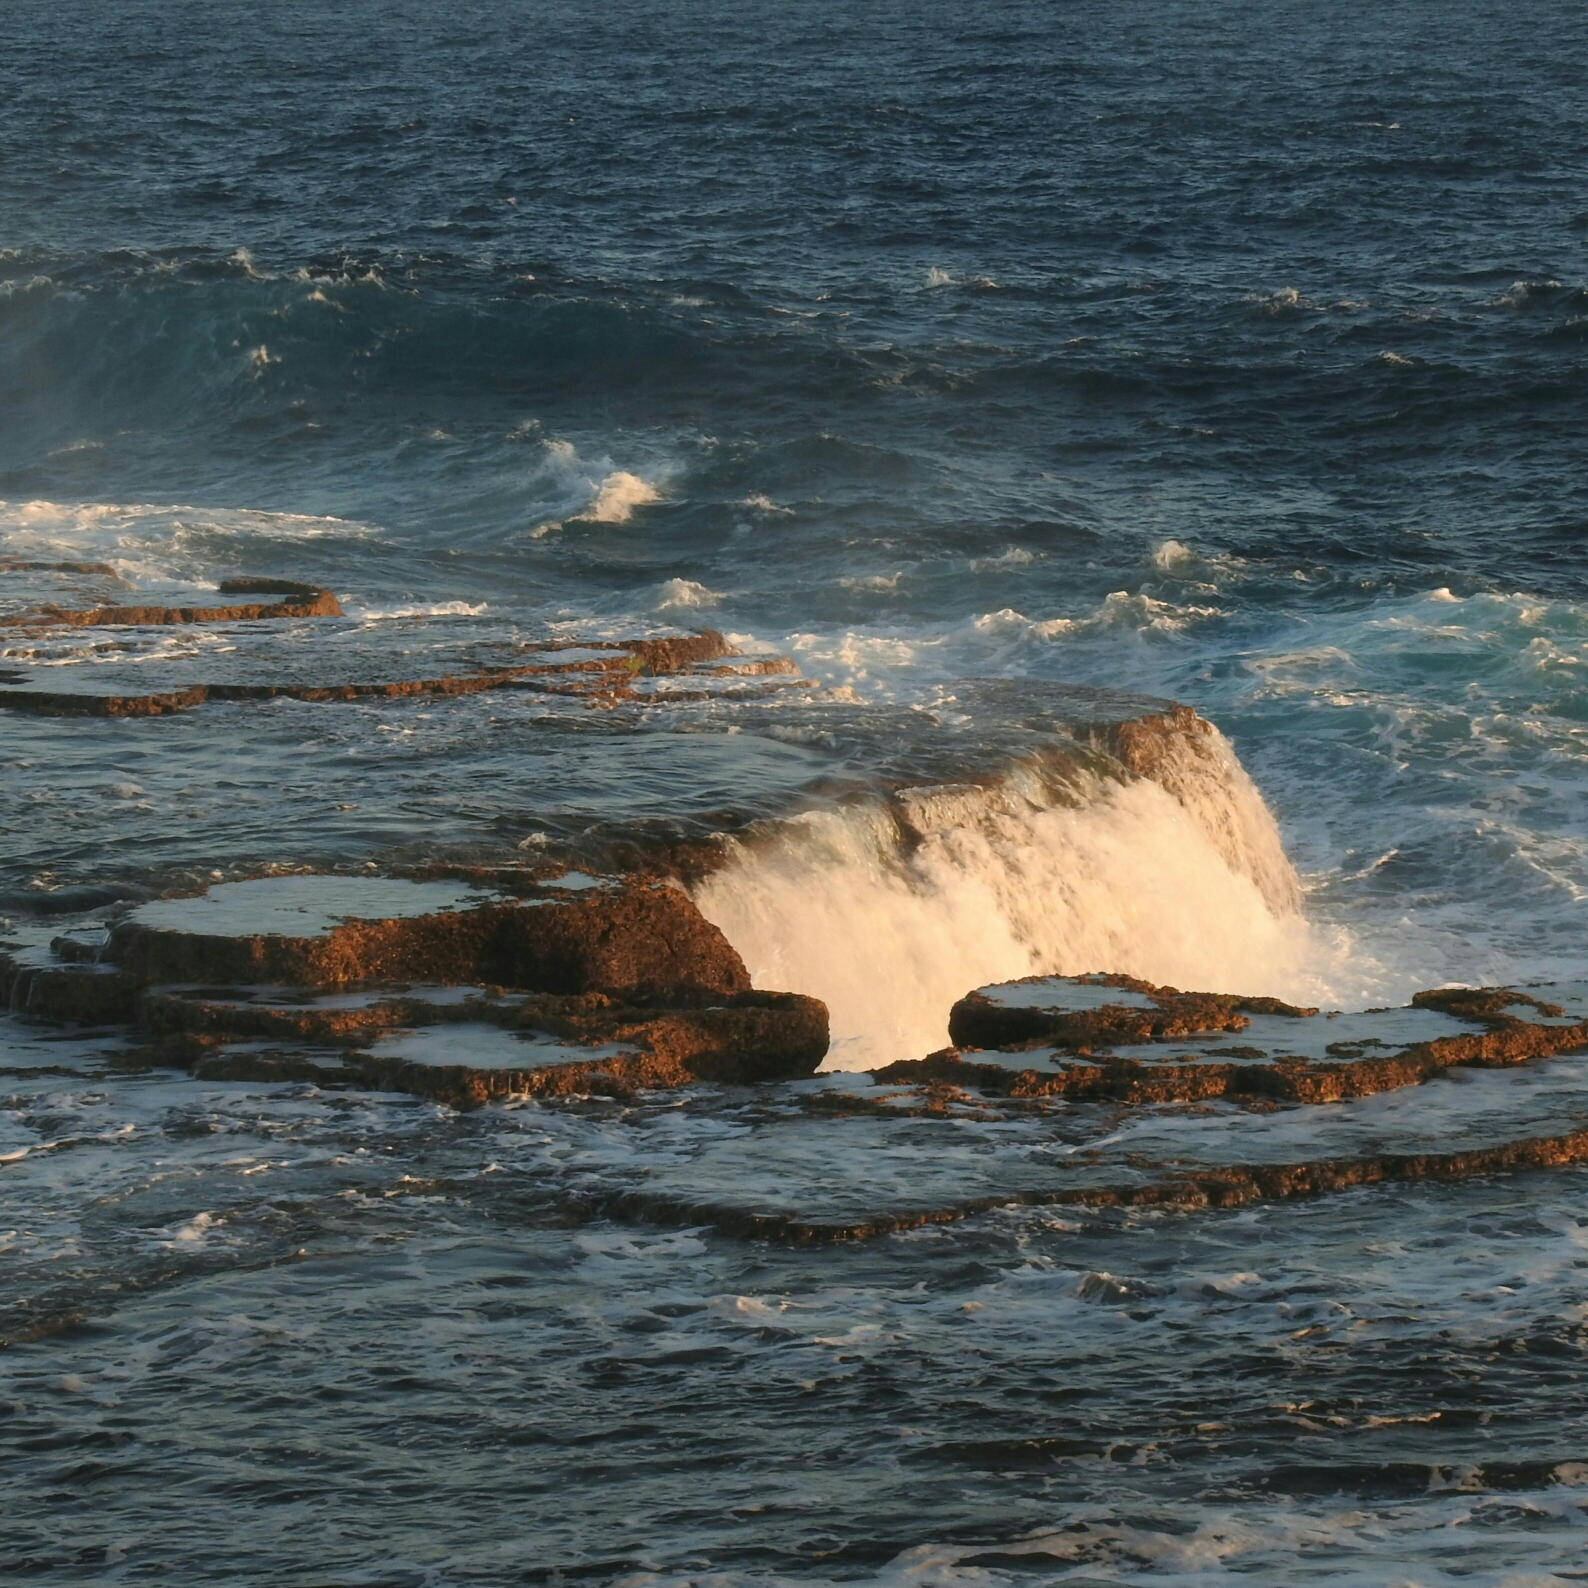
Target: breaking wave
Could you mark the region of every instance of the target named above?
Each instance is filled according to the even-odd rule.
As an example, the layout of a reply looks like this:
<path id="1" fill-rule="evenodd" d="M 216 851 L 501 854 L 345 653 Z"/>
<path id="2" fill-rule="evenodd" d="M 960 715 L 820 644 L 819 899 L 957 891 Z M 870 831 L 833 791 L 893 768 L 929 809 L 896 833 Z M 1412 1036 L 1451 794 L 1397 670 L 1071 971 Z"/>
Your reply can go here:
<path id="1" fill-rule="evenodd" d="M 962 784 L 901 791 L 885 803 L 807 812 L 737 845 L 731 862 L 696 886 L 696 903 L 740 951 L 758 984 L 810 993 L 828 1003 L 832 1021 L 831 1069 L 861 1069 L 942 1047 L 951 1005 L 973 987 L 1028 975 L 1119 971 L 1174 985 L 1318 999 L 1328 995 L 1346 970 L 1343 946 L 1312 929 L 1300 913 L 1300 888 L 1267 807 L 1217 730 L 1175 742 L 1149 777 L 1121 781 L 1087 771 L 1058 788 L 1030 768 L 1016 768 L 991 788 Z"/>
<path id="2" fill-rule="evenodd" d="M 659 501 L 660 493 L 654 484 L 629 471 L 615 468 L 609 458 L 585 460 L 571 442 L 553 439 L 544 443 L 542 456 L 527 481 L 530 492 L 539 498 L 542 510 L 558 516 L 548 516 L 531 531 L 530 538 L 539 539 L 562 528 L 564 522 L 615 525 L 628 522 L 636 509 Z"/>

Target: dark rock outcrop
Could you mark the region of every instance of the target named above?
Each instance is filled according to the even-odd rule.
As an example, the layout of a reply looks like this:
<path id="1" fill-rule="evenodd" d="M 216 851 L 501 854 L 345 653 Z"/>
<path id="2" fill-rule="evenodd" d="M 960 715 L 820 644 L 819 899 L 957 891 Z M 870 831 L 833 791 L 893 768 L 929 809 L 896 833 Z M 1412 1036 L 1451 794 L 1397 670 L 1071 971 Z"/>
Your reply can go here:
<path id="1" fill-rule="evenodd" d="M 1386 1035 L 1331 1042 L 1318 1011 L 1263 998 L 1183 992 L 1118 975 L 1079 978 L 1038 978 L 972 993 L 954 1007 L 949 1031 L 959 1045 L 917 1061 L 901 1061 L 874 1072 L 879 1081 L 974 1088 L 982 1093 L 1021 1098 L 1062 1097 L 1141 1104 L 1214 1100 L 1323 1104 L 1419 1084 L 1452 1067 L 1506 1067 L 1588 1046 L 1588 1020 L 1564 1021 L 1560 1008 L 1511 989 L 1439 989 L 1414 995 L 1410 1009 L 1440 1012 L 1465 1026 L 1421 1040 Z M 1279 1016 L 1296 1023 L 1294 1044 L 1281 1040 L 1280 1053 L 1205 1042 L 1200 1053 L 1175 1053 L 1175 1039 L 1249 1030 L 1252 1015 Z M 1554 1023 L 1524 1020 L 1511 1010 L 1533 1009 Z M 1027 1002 L 1001 1002 L 988 993 L 1014 994 L 1024 989 Z M 1108 1003 L 1108 988 L 1135 995 L 1132 1002 Z M 1164 1044 L 1163 1056 L 1141 1050 L 1149 1044 Z M 1081 1007 L 1064 1008 L 1065 988 Z M 1282 1050 L 1311 1045 L 1315 1053 Z"/>
<path id="2" fill-rule="evenodd" d="M 145 925 L 135 915 L 112 930 L 105 957 L 144 985 L 163 983 L 261 982 L 312 987 L 372 981 L 426 981 L 459 985 L 483 983 L 561 994 L 596 992 L 649 1000 L 690 1001 L 749 990 L 749 976 L 736 951 L 680 890 L 659 884 L 638 883 L 577 898 L 488 903 L 472 909 L 390 919 L 348 919 L 320 936 L 292 937 L 269 933 L 219 936 Z"/>
<path id="3" fill-rule="evenodd" d="M 99 577 L 121 583 L 125 583 L 110 565 L 98 562 L 58 561 L 36 560 L 8 557 L 0 557 L 0 572 L 54 572 Z"/>
<path id="4" fill-rule="evenodd" d="M 643 672 L 654 675 L 680 671 L 691 664 L 718 659 L 736 654 L 723 636 L 715 630 L 703 629 L 690 634 L 633 640 L 595 642 L 597 648 L 609 648 L 626 652 L 638 658 Z"/>
<path id="5" fill-rule="evenodd" d="M 706 1005 L 682 1008 L 631 1005 L 599 994 L 570 997 L 483 992 L 452 1003 L 396 992 L 358 1008 L 260 1002 L 202 990 L 149 992 L 142 1003 L 142 1023 L 152 1037 L 151 1055 L 209 1078 L 278 1078 L 283 1064 L 325 1079 L 328 1062 L 358 1084 L 387 1086 L 467 1107 L 506 1095 L 617 1094 L 704 1080 L 738 1085 L 814 1074 L 828 1048 L 826 1009 L 819 1001 L 793 994 L 745 991 Z M 441 1064 L 381 1054 L 381 1042 L 394 1033 L 484 1025 L 528 1037 L 547 1036 L 566 1046 L 552 1061 L 536 1063 L 534 1048 L 526 1045 L 521 1063 Z"/>
<path id="6" fill-rule="evenodd" d="M 143 985 L 137 978 L 108 967 L 63 963 L 38 963 L 0 951 L 0 1006 L 30 1018 L 92 1026 L 131 1023 L 137 1018 Z"/>
<path id="7" fill-rule="evenodd" d="M 1137 993 L 1149 1001 L 1143 1005 L 1105 1003 L 1093 1009 L 1077 1010 L 1038 1003 L 1010 1005 L 995 1002 L 979 990 L 966 995 L 950 1009 L 949 1034 L 956 1046 L 995 1049 L 1044 1042 L 1082 1053 L 1113 1043 L 1138 1043 L 1180 1036 L 1247 1029 L 1250 1013 L 1282 1015 L 1297 1018 L 1316 1015 L 1317 1009 L 1290 1005 L 1270 998 L 1179 991 L 1123 976 L 1098 976 L 1084 979 L 1090 985 Z M 1059 979 L 1033 977 L 1015 985 L 1039 986 Z"/>
<path id="8" fill-rule="evenodd" d="M 580 877 L 521 882 L 522 897 L 485 897 L 445 884 L 371 878 L 293 876 L 223 886 L 191 900 L 166 900 L 139 907 L 113 926 L 103 943 L 68 937 L 0 956 L 0 996 L 25 1017 L 94 1025 L 125 1023 L 142 1028 L 150 1061 L 177 1064 L 207 1078 L 300 1079 L 393 1087 L 465 1106 L 508 1095 L 626 1094 L 648 1087 L 796 1079 L 815 1073 L 828 1049 L 827 1010 L 815 998 L 753 989 L 740 956 L 679 888 L 653 881 Z M 451 1040 L 426 1048 L 425 1032 L 451 1033 Z"/>
<path id="9" fill-rule="evenodd" d="M 14 625 L 36 627 L 165 626 L 343 615 L 341 606 L 332 591 L 306 586 L 291 586 L 296 593 L 272 603 L 223 606 L 116 605 L 73 610 L 50 605 L 10 619 Z M 265 584 L 271 590 L 279 588 L 279 581 L 233 581 L 243 585 Z"/>

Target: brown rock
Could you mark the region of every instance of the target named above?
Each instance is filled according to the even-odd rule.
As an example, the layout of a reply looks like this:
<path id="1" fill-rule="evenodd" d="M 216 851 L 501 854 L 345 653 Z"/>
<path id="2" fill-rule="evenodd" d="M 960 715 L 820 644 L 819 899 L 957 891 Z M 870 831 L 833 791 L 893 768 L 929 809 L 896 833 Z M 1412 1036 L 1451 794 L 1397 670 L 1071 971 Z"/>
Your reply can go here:
<path id="1" fill-rule="evenodd" d="M 48 606 L 10 620 L 20 625 L 86 627 L 111 626 L 162 626 L 343 615 L 340 605 L 332 591 L 309 588 L 309 594 L 273 603 L 218 607 L 187 606 L 183 607 L 118 605 L 83 609 L 70 609 Z"/>
<path id="2" fill-rule="evenodd" d="M 1080 1011 L 1028 1005 L 1014 1006 L 996 1003 L 977 990 L 958 1001 L 950 1011 L 949 1034 L 955 1046 L 1002 1050 L 1041 1042 L 1084 1052 L 1094 1047 L 1136 1043 L 1183 1035 L 1242 1031 L 1249 1023 L 1247 1013 L 1285 1015 L 1302 1019 L 1318 1012 L 1272 999 L 1208 993 L 1186 993 L 1123 976 L 1097 976 L 1088 981 L 1135 992 L 1152 1000 L 1153 1008 L 1124 1003 Z M 1023 980 L 1036 984 L 1051 978 L 1031 977 Z"/>
<path id="3" fill-rule="evenodd" d="M 639 657 L 644 673 L 655 675 L 680 671 L 690 664 L 738 654 L 722 635 L 715 630 L 703 629 L 689 635 L 616 642 L 619 648 Z"/>
<path id="4" fill-rule="evenodd" d="M 310 987 L 364 981 L 426 981 L 462 985 L 491 984 L 555 993 L 603 992 L 644 1000 L 686 1004 L 749 989 L 749 977 L 736 951 L 680 890 L 658 884 L 632 884 L 618 890 L 599 890 L 578 899 L 530 903 L 502 902 L 471 909 L 389 920 L 346 920 L 320 937 L 208 936 L 123 922 L 112 931 L 106 957 L 141 983 L 272 983 Z"/>
<path id="5" fill-rule="evenodd" d="M 1004 1006 L 974 992 L 954 1006 L 949 1029 L 958 1046 L 918 1061 L 901 1061 L 874 1072 L 880 1082 L 948 1083 L 1017 1098 L 1063 1097 L 1135 1104 L 1229 1100 L 1310 1104 L 1331 1103 L 1421 1083 L 1452 1067 L 1504 1067 L 1588 1046 L 1588 1023 L 1546 1024 L 1523 1021 L 1503 1011 L 1528 1006 L 1557 1019 L 1561 1009 L 1510 989 L 1440 989 L 1415 995 L 1411 1003 L 1482 1025 L 1484 1030 L 1411 1043 L 1381 1054 L 1364 1052 L 1361 1044 L 1332 1044 L 1328 1060 L 1281 1056 L 1268 1063 L 1119 1058 L 1107 1049 L 1211 1032 L 1244 1030 L 1250 1022 L 1242 1011 L 1308 1020 L 1318 1012 L 1270 999 L 1181 992 L 1124 977 L 1085 977 L 1088 984 L 1127 988 L 1151 1000 L 1151 1006 L 1107 1005 L 1091 1010 Z M 1041 1047 L 1067 1051 L 1077 1060 L 1045 1069 L 977 1059 L 977 1049 L 1016 1053 Z"/>
<path id="6" fill-rule="evenodd" d="M 261 1038 L 284 1045 L 311 1045 L 347 1051 L 366 1048 L 389 1031 L 472 1022 L 546 1034 L 578 1045 L 631 1045 L 696 1077 L 739 1084 L 813 1074 L 828 1050 L 827 1011 L 820 1001 L 799 995 L 751 990 L 733 994 L 711 1004 L 682 1008 L 631 1005 L 603 994 L 514 996 L 500 993 L 449 1004 L 396 992 L 355 1009 L 255 1001 L 240 989 L 201 989 L 194 991 L 151 990 L 143 997 L 141 1022 L 157 1041 L 178 1038 L 171 1051 L 200 1052 L 224 1043 Z"/>
<path id="7" fill-rule="evenodd" d="M 193 900 L 151 901 L 114 926 L 105 944 L 56 937 L 45 962 L 37 945 L 0 959 L 0 993 L 23 1013 L 61 1021 L 140 1023 L 151 1039 L 150 1057 L 213 1078 L 315 1078 L 402 1088 L 464 1106 L 497 1096 L 616 1092 L 705 1080 L 738 1084 L 805 1077 L 817 1070 L 829 1046 L 827 1008 L 814 998 L 752 989 L 740 957 L 679 888 L 641 879 L 576 888 L 519 880 L 539 897 L 484 899 L 463 886 L 398 879 L 295 875 L 220 886 Z M 504 1062 L 501 1036 L 477 1043 L 454 1037 L 417 1054 L 383 1038 L 468 1023 L 524 1036 L 523 1063 Z M 353 983 L 375 988 L 365 999 L 322 1001 L 319 992 Z M 425 1062 L 456 1051 L 482 1054 L 479 1064 Z M 390 917 L 360 917 L 359 909 L 391 911 Z"/>
<path id="8" fill-rule="evenodd" d="M 628 642 L 557 641 L 530 647 L 539 654 L 570 650 L 606 652 L 606 657 L 582 657 L 578 660 L 529 662 L 434 678 L 338 683 L 200 683 L 140 694 L 28 688 L 0 688 L 0 707 L 57 716 L 140 717 L 163 715 L 215 701 L 246 702 L 285 699 L 322 703 L 417 697 L 453 697 L 506 688 L 530 686 L 589 698 L 593 704 L 657 703 L 637 698 L 630 687 L 635 672 L 663 673 L 687 666 L 697 659 L 736 655 L 719 633 L 704 631 L 698 634 Z M 313 603 L 286 601 L 273 606 L 202 609 L 106 607 L 72 613 L 52 607 L 17 620 L 36 625 L 49 622 L 94 623 L 167 623 L 313 615 L 308 609 Z M 228 580 L 230 586 L 285 588 L 287 581 Z M 334 605 L 334 596 L 306 589 Z"/>
<path id="9" fill-rule="evenodd" d="M 38 715 L 65 716 L 147 717 L 171 713 L 201 704 L 211 697 L 206 686 L 193 686 L 185 689 L 136 696 L 106 695 L 88 695 L 70 692 L 12 689 L 0 691 L 0 707 L 31 712 Z"/>
<path id="10" fill-rule="evenodd" d="M 1480 1021 L 1491 1024 L 1502 1023 L 1511 1018 L 1503 1013 L 1509 1008 L 1530 1008 L 1549 1018 L 1561 1018 L 1565 1011 L 1559 1006 L 1541 1001 L 1525 992 L 1503 987 L 1464 988 L 1453 987 L 1428 990 L 1415 993 L 1411 1001 L 1413 1006 L 1438 1010 L 1458 1018 Z"/>

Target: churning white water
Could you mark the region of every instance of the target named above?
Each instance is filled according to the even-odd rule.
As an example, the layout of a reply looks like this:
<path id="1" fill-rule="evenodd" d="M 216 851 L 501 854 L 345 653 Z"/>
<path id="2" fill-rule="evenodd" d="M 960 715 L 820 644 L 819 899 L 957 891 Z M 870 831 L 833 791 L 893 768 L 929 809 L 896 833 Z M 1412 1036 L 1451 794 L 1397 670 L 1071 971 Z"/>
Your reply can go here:
<path id="1" fill-rule="evenodd" d="M 1187 988 L 1262 993 L 1328 1003 L 1340 995 L 1344 949 L 1311 929 L 1299 911 L 1300 890 L 1269 811 L 1221 737 L 1163 769 L 1164 782 L 1081 777 L 1064 799 L 1017 772 L 992 789 L 968 786 L 906 791 L 892 804 L 808 812 L 758 836 L 694 890 L 698 905 L 744 956 L 757 985 L 815 994 L 830 1007 L 833 1041 L 827 1068 L 859 1069 L 943 1047 L 951 1004 L 975 986 L 1032 974 L 1121 972 Z"/>

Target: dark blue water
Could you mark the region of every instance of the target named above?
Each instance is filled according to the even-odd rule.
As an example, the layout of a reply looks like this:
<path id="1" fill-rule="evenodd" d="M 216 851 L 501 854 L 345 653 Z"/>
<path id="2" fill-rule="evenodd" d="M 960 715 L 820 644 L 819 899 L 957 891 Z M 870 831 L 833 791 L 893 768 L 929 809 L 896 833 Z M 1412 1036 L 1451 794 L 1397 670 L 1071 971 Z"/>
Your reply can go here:
<path id="1" fill-rule="evenodd" d="M 104 558 L 157 599 L 262 572 L 329 583 L 375 645 L 463 618 L 496 635 L 547 621 L 705 623 L 795 656 L 810 677 L 890 710 L 941 702 L 963 675 L 1124 685 L 1185 699 L 1225 730 L 1273 811 L 1307 893 L 1305 942 L 1167 883 L 1163 913 L 1237 971 L 1368 1000 L 1443 981 L 1581 973 L 1588 860 L 1582 753 L 1588 712 L 1588 14 L 1570 5 L 802 5 L 10 4 L 0 59 L 0 556 Z M 83 1325 L 14 1349 L 0 1561 L 21 1579 L 465 1584 L 550 1581 L 1178 1582 L 1557 1583 L 1583 1559 L 1582 1196 L 1572 1177 L 1078 1231 L 1024 1216 L 843 1252 L 774 1253 L 712 1235 L 568 1222 L 545 1211 L 570 1175 L 747 1174 L 710 1156 L 765 1124 L 710 1098 L 675 1112 L 486 1111 L 463 1121 L 407 1102 L 97 1079 L 28 1082 L 4 1104 L 8 1307 L 84 1311 Z M 454 715 L 277 707 L 131 725 L 0 719 L 0 909 L 20 919 L 184 867 L 360 861 L 402 848 L 514 845 L 636 793 L 635 760 L 541 756 L 538 723 L 462 701 Z M 742 753 L 701 717 L 694 762 L 669 737 L 642 777 L 646 813 L 782 775 L 816 742 L 750 725 Z M 960 1163 L 936 1123 L 821 1146 L 809 1191 Z M 1119 820 L 1043 851 L 1055 872 L 1147 830 Z M 1052 1150 L 989 1128 L 964 1172 Z M 1158 1285 L 1140 1306 L 1101 1308 L 1087 1272 Z M 1172 837 L 1119 890 L 1149 899 Z M 94 641 L 43 660 L 92 663 Z"/>
<path id="2" fill-rule="evenodd" d="M 832 569 L 949 561 L 1004 535 L 1118 578 L 1155 535 L 1327 572 L 1335 594 L 1451 582 L 1578 594 L 1584 227 L 1582 16 L 1573 8 L 1404 7 L 1326 17 L 1292 6 L 879 8 L 858 16 L 815 4 L 769 19 L 731 8 L 274 6 L 249 13 L 167 5 L 16 9 L 4 104 L 3 485 L 8 497 L 177 499 L 375 518 L 406 542 L 493 554 L 524 513 L 525 426 L 633 464 L 669 467 L 677 492 L 615 570 L 590 551 L 569 558 L 583 577 L 731 574 L 727 502 L 754 490 L 808 505 L 759 543 L 747 610 L 765 621 L 958 614 L 964 591 L 933 566 L 889 601 L 833 602 Z M 575 571 L 546 555 L 514 570 L 525 580 Z M 1028 575 L 985 592 L 1030 596 Z"/>

